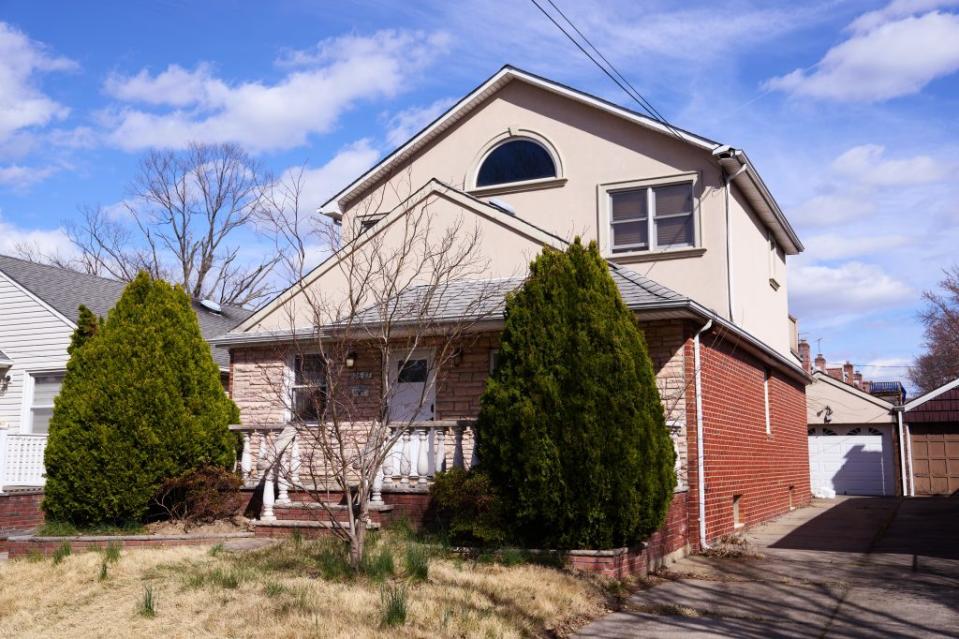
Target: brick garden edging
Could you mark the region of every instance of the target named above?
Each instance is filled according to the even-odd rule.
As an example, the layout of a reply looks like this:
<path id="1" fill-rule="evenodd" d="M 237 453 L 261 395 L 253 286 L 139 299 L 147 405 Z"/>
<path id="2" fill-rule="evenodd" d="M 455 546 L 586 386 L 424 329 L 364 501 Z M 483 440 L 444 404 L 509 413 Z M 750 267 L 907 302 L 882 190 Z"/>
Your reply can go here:
<path id="1" fill-rule="evenodd" d="M 239 532 L 233 533 L 194 535 L 186 534 L 164 535 L 109 535 L 87 536 L 47 536 L 25 535 L 10 536 L 6 540 L 6 549 L 10 559 L 36 553 L 49 555 L 64 543 L 69 543 L 72 551 L 97 550 L 105 548 L 110 543 L 118 543 L 124 548 L 158 548 L 182 546 L 214 544 L 226 541 L 255 537 L 253 532 Z"/>

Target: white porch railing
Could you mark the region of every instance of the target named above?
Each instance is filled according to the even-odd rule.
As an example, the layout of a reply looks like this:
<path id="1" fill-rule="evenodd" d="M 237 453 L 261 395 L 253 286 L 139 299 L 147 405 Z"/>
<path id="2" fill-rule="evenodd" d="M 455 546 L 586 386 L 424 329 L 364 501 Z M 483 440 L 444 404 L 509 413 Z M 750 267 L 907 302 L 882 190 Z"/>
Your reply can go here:
<path id="1" fill-rule="evenodd" d="M 391 433 L 402 430 L 375 477 L 370 502 L 382 505 L 384 492 L 428 492 L 430 481 L 437 472 L 453 468 L 470 468 L 477 463 L 473 420 L 447 420 L 414 422 L 393 428 Z M 263 482 L 263 502 L 260 517 L 263 521 L 275 521 L 274 504 L 290 504 L 290 490 L 304 490 L 303 475 L 312 476 L 310 468 L 301 473 L 303 460 L 315 461 L 316 450 L 303 450 L 310 445 L 309 434 L 304 434 L 310 426 L 295 427 L 289 424 L 252 424 L 248 425 L 231 425 L 229 429 L 242 433 L 242 450 L 238 466 L 246 486 L 253 489 Z M 364 430 L 362 424 L 357 424 L 355 431 L 361 434 Z"/>
<path id="2" fill-rule="evenodd" d="M 42 486 L 45 482 L 44 453 L 47 441 L 47 434 L 18 434 L 0 431 L 0 489 L 11 486 Z"/>

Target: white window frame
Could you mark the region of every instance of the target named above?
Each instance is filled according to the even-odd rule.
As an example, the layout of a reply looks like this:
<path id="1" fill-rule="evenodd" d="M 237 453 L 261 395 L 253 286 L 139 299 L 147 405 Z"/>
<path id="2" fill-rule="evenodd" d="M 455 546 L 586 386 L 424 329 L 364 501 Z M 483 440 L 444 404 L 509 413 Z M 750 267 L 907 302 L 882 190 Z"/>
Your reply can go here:
<path id="1" fill-rule="evenodd" d="M 598 188 L 600 241 L 604 256 L 613 259 L 635 256 L 642 256 L 701 251 L 701 245 L 699 182 L 700 178 L 698 171 L 648 179 L 602 184 Z M 689 183 L 692 191 L 692 203 L 693 243 L 689 244 L 659 246 L 656 241 L 655 188 Z M 647 229 L 648 247 L 614 252 L 612 241 L 612 197 L 614 193 L 647 189 Z"/>
<path id="2" fill-rule="evenodd" d="M 495 136 L 484 145 L 473 159 L 465 181 L 469 186 L 469 192 L 474 195 L 490 195 L 563 186 L 566 182 L 563 159 L 557 148 L 553 145 L 547 137 L 531 129 L 512 126 Z M 552 159 L 556 175 L 551 177 L 517 181 L 485 186 L 481 187 L 477 185 L 478 176 L 483 164 L 491 153 L 504 144 L 518 140 L 525 140 L 538 144 L 549 154 Z"/>
<path id="3" fill-rule="evenodd" d="M 55 368 L 53 369 L 44 369 L 23 371 L 23 377 L 22 400 L 20 433 L 25 434 L 35 434 L 34 429 L 34 418 L 33 411 L 37 408 L 52 409 L 54 404 L 39 406 L 33 406 L 35 383 L 36 377 L 51 375 L 58 375 L 65 376 L 66 372 L 65 368 Z"/>
<path id="4" fill-rule="evenodd" d="M 772 435 L 771 426 L 771 414 L 770 407 L 769 384 L 771 376 L 771 370 L 767 367 L 764 371 L 764 380 L 763 384 L 764 396 L 765 425 L 766 435 Z"/>

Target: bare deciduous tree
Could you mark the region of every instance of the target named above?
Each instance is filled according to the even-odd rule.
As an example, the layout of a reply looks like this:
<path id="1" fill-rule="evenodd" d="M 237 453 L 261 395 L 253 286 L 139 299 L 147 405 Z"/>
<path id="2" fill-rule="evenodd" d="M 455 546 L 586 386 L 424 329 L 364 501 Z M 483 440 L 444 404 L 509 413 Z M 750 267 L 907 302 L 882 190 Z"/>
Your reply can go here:
<path id="1" fill-rule="evenodd" d="M 332 531 L 350 544 L 351 563 L 359 567 L 371 516 L 370 503 L 385 464 L 401 437 L 416 423 L 433 418 L 428 401 L 440 375 L 476 337 L 477 324 L 501 307 L 504 289 L 484 277 L 488 266 L 480 253 L 480 232 L 466 224 L 462 215 L 442 221 L 422 202 L 390 222 L 389 228 L 354 232 L 346 228 L 347 242 L 340 244 L 339 230 L 331 224 L 319 224 L 318 236 L 336 256 L 336 273 L 324 287 L 312 286 L 303 265 L 316 241 L 305 236 L 312 226 L 296 207 L 299 200 L 295 177 L 282 191 L 272 192 L 269 219 L 277 226 L 276 233 L 291 245 L 284 254 L 294 281 L 285 299 L 283 323 L 289 337 L 277 356 L 295 363 L 294 380 L 278 379 L 275 371 L 262 371 L 274 403 L 282 404 L 293 419 L 269 445 L 270 470 L 282 484 L 303 490 Z M 406 374 L 419 375 L 422 381 L 415 396 L 396 397 L 400 378 Z M 425 371 L 418 353 L 427 346 L 432 353 Z M 297 454 L 293 462 L 291 448 L 295 438 Z M 379 202 L 366 207 L 378 211 Z"/>
<path id="2" fill-rule="evenodd" d="M 76 259 L 41 255 L 35 248 L 25 247 L 18 252 L 25 257 L 125 281 L 131 281 L 139 271 L 146 270 L 154 277 L 180 284 L 195 299 L 211 299 L 223 304 L 244 305 L 256 303 L 272 293 L 269 277 L 279 258 L 271 251 L 264 257 L 241 253 L 243 242 L 249 243 L 256 231 L 255 224 L 264 206 L 264 195 L 271 187 L 271 180 L 248 154 L 234 144 L 192 144 L 183 151 L 152 151 L 143 158 L 129 194 L 117 211 L 108 211 L 100 207 L 81 207 L 81 220 L 68 226 L 68 235 L 80 253 Z"/>
<path id="3" fill-rule="evenodd" d="M 920 314 L 920 318 L 925 327 L 925 352 L 917 358 L 915 364 L 910 370 L 910 377 L 922 392 L 927 392 L 959 377 L 959 264 L 945 271 L 944 277 L 940 284 L 941 292 L 925 291 L 923 295 L 926 306 Z"/>

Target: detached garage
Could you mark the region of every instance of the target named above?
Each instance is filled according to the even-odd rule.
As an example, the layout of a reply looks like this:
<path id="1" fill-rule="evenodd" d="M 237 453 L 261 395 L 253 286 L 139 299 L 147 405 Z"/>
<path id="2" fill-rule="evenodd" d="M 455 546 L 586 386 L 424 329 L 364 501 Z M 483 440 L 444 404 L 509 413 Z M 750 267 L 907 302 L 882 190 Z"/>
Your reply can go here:
<path id="1" fill-rule="evenodd" d="M 936 495 L 954 495 L 959 493 L 959 378 L 906 404 L 903 408 L 903 417 L 908 434 L 907 441 L 910 449 L 911 471 L 910 494 L 915 496 Z"/>
<path id="2" fill-rule="evenodd" d="M 807 412 L 811 489 L 814 494 L 826 495 L 833 491 L 840 495 L 899 495 L 899 455 L 895 408 L 893 404 L 829 376 L 820 370 L 813 373 L 813 383 L 807 387 Z"/>

